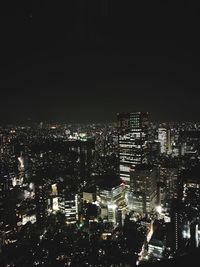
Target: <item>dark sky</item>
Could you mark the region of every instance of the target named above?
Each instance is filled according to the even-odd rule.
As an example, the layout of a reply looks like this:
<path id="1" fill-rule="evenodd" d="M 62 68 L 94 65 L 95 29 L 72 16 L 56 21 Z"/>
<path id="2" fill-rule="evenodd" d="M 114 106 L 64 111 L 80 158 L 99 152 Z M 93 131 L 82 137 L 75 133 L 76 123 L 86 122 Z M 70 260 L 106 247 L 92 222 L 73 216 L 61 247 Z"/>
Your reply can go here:
<path id="1" fill-rule="evenodd" d="M 46 120 L 50 121 L 77 122 L 100 121 L 115 121 L 117 112 L 141 110 L 150 112 L 153 120 L 200 120 L 200 56 L 199 52 L 200 46 L 199 38 L 200 10 L 192 4 L 182 4 L 178 6 L 161 3 L 165 1 L 128 1 L 135 5 L 130 5 L 123 1 L 96 0 L 90 1 L 82 0 L 61 1 L 45 1 L 29 1 L 6 1 L 6 5 L 0 7 L 0 57 L 1 63 L 0 86 L 1 90 L 0 107 L 0 123 L 16 122 L 31 118 L 38 121 Z"/>

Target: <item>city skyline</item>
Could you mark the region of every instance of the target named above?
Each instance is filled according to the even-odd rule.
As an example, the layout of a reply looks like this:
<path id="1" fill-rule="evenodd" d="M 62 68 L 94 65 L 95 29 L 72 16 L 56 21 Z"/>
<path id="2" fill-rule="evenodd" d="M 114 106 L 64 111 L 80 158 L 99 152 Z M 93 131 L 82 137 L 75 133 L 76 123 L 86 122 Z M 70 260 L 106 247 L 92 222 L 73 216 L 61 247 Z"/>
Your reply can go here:
<path id="1" fill-rule="evenodd" d="M 200 239 L 200 189 L 200 123 L 148 123 L 148 114 L 140 112 L 134 113 L 119 113 L 115 124 L 40 124 L 12 125 L 0 127 L 0 212 L 1 216 L 0 225 L 0 265 L 21 267 L 34 266 L 94 266 L 98 267 L 107 266 L 137 266 L 143 264 L 150 266 L 159 262 L 159 266 L 179 266 L 178 262 L 194 261 L 193 255 L 199 251 Z"/>
<path id="2" fill-rule="evenodd" d="M 99 0 L 47 1 L 22 0 L 18 1 L 4 1 L 0 9 L 0 202 L 0 267 L 112 267 L 161 266 L 198 265 L 200 248 L 200 78 L 199 10 L 193 2 L 173 3 L 158 1 L 123 1 Z"/>

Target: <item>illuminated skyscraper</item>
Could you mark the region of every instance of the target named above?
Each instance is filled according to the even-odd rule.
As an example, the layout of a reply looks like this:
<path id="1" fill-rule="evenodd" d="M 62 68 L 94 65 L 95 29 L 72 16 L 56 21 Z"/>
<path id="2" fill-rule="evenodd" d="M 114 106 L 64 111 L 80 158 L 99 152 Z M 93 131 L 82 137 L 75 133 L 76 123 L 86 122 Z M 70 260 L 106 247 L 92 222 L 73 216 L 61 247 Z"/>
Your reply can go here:
<path id="1" fill-rule="evenodd" d="M 101 215 L 102 219 L 105 219 L 112 223 L 117 224 L 117 223 L 122 224 L 125 217 L 126 204 L 125 197 L 125 185 L 120 179 L 116 179 L 116 177 L 112 176 L 102 176 L 103 179 L 97 184 L 96 189 L 97 202 L 98 202 L 101 208 Z"/>
<path id="2" fill-rule="evenodd" d="M 158 131 L 158 140 L 160 143 L 160 151 L 162 155 L 164 153 L 171 154 L 172 152 L 171 135 L 170 129 L 163 128 L 159 128 Z"/>
<path id="3" fill-rule="evenodd" d="M 133 169 L 136 165 L 141 164 L 146 162 L 146 156 L 145 158 L 146 150 L 147 133 L 148 119 L 148 113 L 136 112 L 132 113 L 122 113 L 117 115 L 118 119 L 118 133 L 119 147 L 120 169 L 120 177 L 125 183 L 129 185 L 130 181 L 130 170 Z"/>
<path id="4" fill-rule="evenodd" d="M 46 221 L 48 214 L 48 203 L 47 186 L 45 184 L 39 183 L 37 184 L 35 184 L 35 192 L 36 210 L 36 218 L 38 223 L 40 224 L 44 224 Z"/>
<path id="5" fill-rule="evenodd" d="M 75 224 L 78 220 L 78 195 L 76 194 L 70 194 L 66 195 L 66 191 L 63 191 L 60 196 L 60 200 L 59 205 L 60 211 L 65 215 L 66 223 L 69 224 Z"/>
<path id="6" fill-rule="evenodd" d="M 136 165 L 135 170 L 131 172 L 130 183 L 130 196 L 129 194 L 130 199 L 129 204 L 132 205 L 132 209 L 137 212 L 142 213 L 151 213 L 156 208 L 157 184 L 158 176 L 158 172 L 157 168 L 149 165 L 144 164 L 142 165 Z"/>

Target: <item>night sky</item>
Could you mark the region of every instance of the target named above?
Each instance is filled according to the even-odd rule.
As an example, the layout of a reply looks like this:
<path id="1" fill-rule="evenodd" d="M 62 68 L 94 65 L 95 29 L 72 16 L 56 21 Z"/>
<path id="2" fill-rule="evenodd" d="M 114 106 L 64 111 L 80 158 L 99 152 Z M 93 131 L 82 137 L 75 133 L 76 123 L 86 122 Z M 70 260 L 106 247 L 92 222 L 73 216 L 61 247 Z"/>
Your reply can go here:
<path id="1" fill-rule="evenodd" d="M 116 121 L 116 112 L 127 111 L 150 111 L 152 120 L 163 121 L 200 121 L 200 44 L 199 40 L 200 10 L 192 4 L 177 6 L 153 1 L 128 1 L 138 3 L 132 6 L 124 1 L 91 1 L 81 0 L 62 1 L 62 5 L 57 1 L 27 1 L 4 1 L 8 3 L 0 8 L 0 57 L 1 63 L 0 86 L 1 90 L 0 105 L 0 123 L 20 122 L 30 118 L 36 121 L 85 122 Z"/>

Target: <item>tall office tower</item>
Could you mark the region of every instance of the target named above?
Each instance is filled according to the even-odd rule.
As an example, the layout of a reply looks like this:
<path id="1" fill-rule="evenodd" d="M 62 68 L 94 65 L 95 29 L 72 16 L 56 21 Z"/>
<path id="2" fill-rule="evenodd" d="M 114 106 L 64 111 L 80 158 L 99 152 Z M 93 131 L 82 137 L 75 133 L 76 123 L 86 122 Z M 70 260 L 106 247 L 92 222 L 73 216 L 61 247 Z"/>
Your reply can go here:
<path id="1" fill-rule="evenodd" d="M 130 170 L 133 169 L 136 165 L 140 164 L 145 163 L 146 159 L 145 155 L 146 153 L 147 130 L 148 126 L 148 113 L 135 112 L 133 113 L 122 113 L 117 115 L 118 119 L 118 137 L 119 147 L 120 169 L 120 177 L 128 186 L 130 183 Z"/>
<path id="2" fill-rule="evenodd" d="M 167 154 L 171 154 L 172 152 L 171 135 L 170 129 L 163 128 L 159 128 L 158 131 L 158 140 L 160 143 L 160 150 L 161 154 L 165 153 Z"/>
<path id="3" fill-rule="evenodd" d="M 159 204 L 165 207 L 168 206 L 172 199 L 177 198 L 178 190 L 178 169 L 176 165 L 169 164 L 165 164 L 159 167 L 160 177 L 159 190 L 160 188 L 159 203 Z"/>
<path id="4" fill-rule="evenodd" d="M 141 164 L 143 165 L 137 165 L 134 170 L 135 171 L 131 172 L 130 185 L 129 202 L 131 209 L 141 214 L 148 213 L 152 213 L 150 212 L 155 211 L 156 206 L 157 194 L 158 168 L 145 164 Z"/>
<path id="5" fill-rule="evenodd" d="M 35 184 L 35 192 L 36 210 L 36 217 L 37 223 L 42 224 L 44 224 L 46 221 L 48 214 L 48 201 L 47 186 L 44 184 Z"/>
<path id="6" fill-rule="evenodd" d="M 65 142 L 65 151 L 70 157 L 70 161 L 74 169 L 74 171 L 81 180 L 84 180 L 90 177 L 91 168 L 92 154 L 94 150 L 95 146 L 94 140 L 86 139 L 88 140 L 74 140 Z"/>
<path id="7" fill-rule="evenodd" d="M 102 219 L 106 219 L 110 222 L 114 224 L 120 223 L 119 220 L 119 216 L 121 216 L 121 222 L 122 224 L 125 217 L 126 206 L 125 195 L 125 184 L 120 181 L 122 180 L 113 179 L 112 181 L 112 176 L 106 178 L 108 179 L 103 181 L 97 185 L 96 190 L 97 201 L 99 204 L 101 208 L 101 215 Z"/>
<path id="8" fill-rule="evenodd" d="M 73 183 L 73 181 L 67 180 L 61 178 L 59 182 L 58 183 L 58 188 L 57 186 L 58 192 L 58 205 L 59 211 L 63 213 L 65 216 L 66 225 L 67 224 L 74 224 L 78 221 L 79 217 L 79 208 L 80 202 L 79 197 L 75 190 Z M 70 179 L 70 177 L 67 178 Z"/>
<path id="9" fill-rule="evenodd" d="M 79 205 L 78 196 L 77 194 L 70 193 L 72 194 L 66 192 L 64 189 L 60 194 L 59 201 L 59 208 L 61 212 L 65 215 L 66 223 L 67 224 L 75 224 L 78 220 L 79 216 L 78 218 Z"/>

